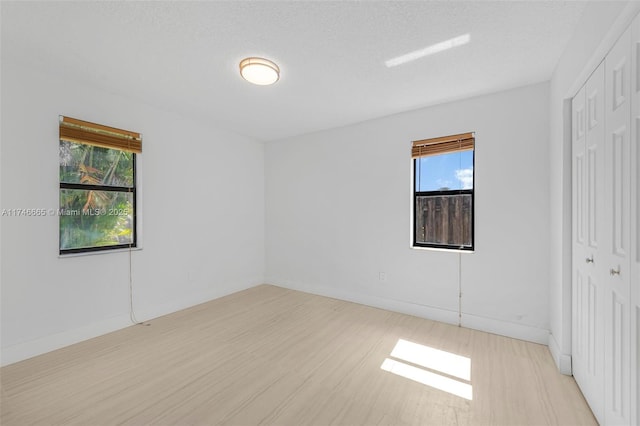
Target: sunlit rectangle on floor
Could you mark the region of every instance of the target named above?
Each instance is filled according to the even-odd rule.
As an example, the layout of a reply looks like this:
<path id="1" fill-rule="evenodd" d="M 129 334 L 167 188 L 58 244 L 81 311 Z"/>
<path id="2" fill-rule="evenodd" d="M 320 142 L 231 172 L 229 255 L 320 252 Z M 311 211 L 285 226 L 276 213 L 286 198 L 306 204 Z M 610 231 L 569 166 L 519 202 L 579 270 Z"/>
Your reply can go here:
<path id="1" fill-rule="evenodd" d="M 409 362 L 429 369 L 434 370 L 468 381 L 470 381 L 471 362 L 469 358 L 408 341 L 407 340 L 399 339 L 390 355 L 394 358 Z"/>
<path id="2" fill-rule="evenodd" d="M 443 391 L 472 401 L 472 386 L 468 384 L 425 370 L 387 358 L 381 365 L 381 369 L 397 375 L 417 382 Z"/>

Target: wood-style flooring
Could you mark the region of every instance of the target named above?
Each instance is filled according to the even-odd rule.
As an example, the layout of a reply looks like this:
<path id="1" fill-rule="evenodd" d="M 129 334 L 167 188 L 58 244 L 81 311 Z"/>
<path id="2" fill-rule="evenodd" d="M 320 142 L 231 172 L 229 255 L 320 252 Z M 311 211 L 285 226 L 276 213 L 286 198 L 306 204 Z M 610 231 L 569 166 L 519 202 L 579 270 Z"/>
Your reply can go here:
<path id="1" fill-rule="evenodd" d="M 1 368 L 1 426 L 40 424 L 71 425 L 330 425 L 591 425 L 596 423 L 573 378 L 559 374 L 545 346 L 347 302 L 267 285 L 262 285 L 150 321 L 151 326 L 134 326 Z M 419 359 L 392 352 L 401 338 L 419 351 Z M 380 368 L 386 361 L 407 371 L 416 381 Z M 459 363 L 470 368 L 470 375 L 458 374 L 454 368 Z M 465 397 L 450 393 L 462 388 Z"/>

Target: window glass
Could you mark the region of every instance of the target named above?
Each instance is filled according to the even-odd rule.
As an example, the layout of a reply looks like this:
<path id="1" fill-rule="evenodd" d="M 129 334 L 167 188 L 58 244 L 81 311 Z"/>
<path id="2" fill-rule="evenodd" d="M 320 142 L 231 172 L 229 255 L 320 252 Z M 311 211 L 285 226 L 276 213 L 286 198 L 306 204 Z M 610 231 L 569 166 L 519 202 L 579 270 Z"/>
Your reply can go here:
<path id="1" fill-rule="evenodd" d="M 60 141 L 60 153 L 59 157 L 60 169 L 60 182 L 67 183 L 76 183 L 128 187 L 133 187 L 133 156 L 136 154 L 116 149 L 109 149 L 91 145 Z"/>
<path id="2" fill-rule="evenodd" d="M 60 249 L 62 250 L 119 245 L 128 245 L 134 243 L 133 236 L 133 193 L 129 192 L 68 189 L 60 189 Z"/>
<path id="3" fill-rule="evenodd" d="M 429 191 L 448 190 L 473 189 L 473 151 L 468 151 L 456 152 L 438 155 L 423 157 L 416 159 L 416 192 Z"/>
<path id="4" fill-rule="evenodd" d="M 430 247 L 450 249 L 474 250 L 474 149 L 466 149 L 414 158 L 414 234 L 413 245 L 417 247 Z"/>
<path id="5" fill-rule="evenodd" d="M 60 140 L 59 150 L 59 177 L 60 181 L 59 202 L 59 248 L 61 254 L 136 246 L 136 230 L 135 153 L 85 144 Z"/>

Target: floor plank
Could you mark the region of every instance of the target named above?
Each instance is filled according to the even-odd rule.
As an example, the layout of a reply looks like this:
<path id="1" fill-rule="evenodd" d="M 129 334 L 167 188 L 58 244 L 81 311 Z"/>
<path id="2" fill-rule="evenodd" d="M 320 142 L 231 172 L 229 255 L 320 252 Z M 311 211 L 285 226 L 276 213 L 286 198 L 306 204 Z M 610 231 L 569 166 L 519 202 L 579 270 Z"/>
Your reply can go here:
<path id="1" fill-rule="evenodd" d="M 346 302 L 267 285 L 263 285 L 150 321 L 151 326 L 134 326 L 5 367 L 0 370 L 1 403 L 0 424 L 5 425 L 48 424 L 81 425 L 212 425 L 244 425 L 265 424 L 288 425 L 382 425 L 593 425 L 597 424 L 573 379 L 558 373 L 545 346 Z M 390 355 L 399 338 L 470 359 L 471 368 L 470 381 Z M 469 400 L 381 369 L 381 365 L 387 358 L 441 381 L 470 386 L 473 399 Z"/>

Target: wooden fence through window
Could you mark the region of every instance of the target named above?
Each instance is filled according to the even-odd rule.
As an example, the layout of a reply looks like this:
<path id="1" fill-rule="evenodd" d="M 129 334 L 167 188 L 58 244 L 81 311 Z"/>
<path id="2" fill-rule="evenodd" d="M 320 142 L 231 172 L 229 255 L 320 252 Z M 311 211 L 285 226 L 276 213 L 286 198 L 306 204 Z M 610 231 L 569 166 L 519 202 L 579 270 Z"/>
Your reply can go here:
<path id="1" fill-rule="evenodd" d="M 416 243 L 433 244 L 453 246 L 471 246 L 472 194 L 461 194 L 459 195 L 432 195 L 416 197 Z"/>

